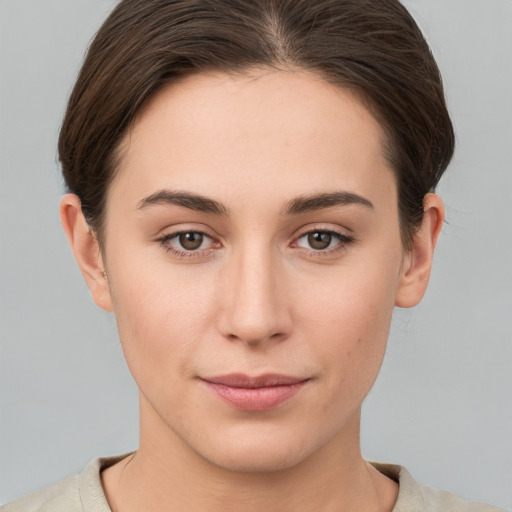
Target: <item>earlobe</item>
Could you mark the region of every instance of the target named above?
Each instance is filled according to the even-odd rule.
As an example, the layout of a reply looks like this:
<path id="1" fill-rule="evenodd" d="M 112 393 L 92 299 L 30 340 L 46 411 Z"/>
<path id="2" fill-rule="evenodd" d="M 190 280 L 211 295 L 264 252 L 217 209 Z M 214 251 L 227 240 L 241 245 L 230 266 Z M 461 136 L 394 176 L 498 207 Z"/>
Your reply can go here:
<path id="1" fill-rule="evenodd" d="M 87 223 L 82 212 L 80 199 L 74 194 L 66 194 L 62 199 L 60 205 L 60 216 L 62 225 L 76 260 L 84 278 L 88 286 L 94 301 L 98 306 L 107 311 L 112 311 L 113 308 L 109 285 L 101 252 L 97 239 Z"/>
<path id="2" fill-rule="evenodd" d="M 395 306 L 407 308 L 417 305 L 421 300 L 425 293 L 429 281 L 434 251 L 444 220 L 444 206 L 440 197 L 431 193 L 424 197 L 424 216 L 420 229 L 415 233 L 411 250 L 405 255 L 395 299 Z"/>

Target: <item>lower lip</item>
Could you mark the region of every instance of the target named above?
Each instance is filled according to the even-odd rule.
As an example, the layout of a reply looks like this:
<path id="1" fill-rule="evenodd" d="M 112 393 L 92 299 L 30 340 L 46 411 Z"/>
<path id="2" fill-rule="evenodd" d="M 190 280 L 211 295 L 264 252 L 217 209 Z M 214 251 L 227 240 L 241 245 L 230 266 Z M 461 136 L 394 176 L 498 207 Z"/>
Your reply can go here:
<path id="1" fill-rule="evenodd" d="M 283 385 L 255 388 L 243 388 L 233 387 L 204 381 L 208 388 L 212 391 L 225 402 L 240 410 L 249 411 L 263 411 L 275 408 L 287 401 L 297 394 L 308 381 L 303 381 L 288 385 Z"/>

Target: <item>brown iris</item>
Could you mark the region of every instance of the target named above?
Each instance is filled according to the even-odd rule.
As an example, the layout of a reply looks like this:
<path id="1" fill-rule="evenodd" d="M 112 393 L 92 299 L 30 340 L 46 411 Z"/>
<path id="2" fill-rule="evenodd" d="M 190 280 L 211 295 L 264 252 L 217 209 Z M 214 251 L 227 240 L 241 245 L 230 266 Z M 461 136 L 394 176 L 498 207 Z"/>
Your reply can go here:
<path id="1" fill-rule="evenodd" d="M 199 249 L 202 244 L 205 236 L 201 233 L 195 232 L 188 232 L 186 233 L 181 233 L 179 236 L 179 242 L 182 247 L 187 250 L 195 250 Z"/>
<path id="2" fill-rule="evenodd" d="M 332 234 L 328 232 L 323 232 L 319 231 L 317 232 L 313 232 L 308 234 L 308 243 L 310 247 L 317 250 L 321 250 L 325 249 L 329 247 L 332 241 Z"/>

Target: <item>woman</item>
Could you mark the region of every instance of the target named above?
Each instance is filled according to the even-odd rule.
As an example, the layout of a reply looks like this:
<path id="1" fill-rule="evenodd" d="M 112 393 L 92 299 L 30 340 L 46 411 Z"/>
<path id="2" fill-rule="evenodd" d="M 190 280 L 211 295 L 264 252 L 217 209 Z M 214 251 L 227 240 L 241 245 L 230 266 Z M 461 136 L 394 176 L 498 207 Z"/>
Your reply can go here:
<path id="1" fill-rule="evenodd" d="M 445 216 L 442 201 L 433 192 L 453 153 L 453 133 L 437 68 L 419 29 L 402 6 L 394 1 L 365 4 L 335 1 L 216 1 L 200 2 L 122 1 L 105 23 L 92 44 L 69 103 L 58 147 L 68 191 L 61 204 L 61 220 L 96 305 L 115 314 L 122 346 L 140 393 L 141 444 L 136 453 L 114 459 L 97 459 L 80 475 L 11 505 L 5 510 L 262 510 L 495 510 L 486 506 L 471 505 L 453 495 L 420 487 L 402 467 L 370 464 L 362 459 L 359 444 L 360 408 L 377 375 L 382 360 L 394 306 L 411 307 L 419 303 L 427 286 L 434 248 Z"/>

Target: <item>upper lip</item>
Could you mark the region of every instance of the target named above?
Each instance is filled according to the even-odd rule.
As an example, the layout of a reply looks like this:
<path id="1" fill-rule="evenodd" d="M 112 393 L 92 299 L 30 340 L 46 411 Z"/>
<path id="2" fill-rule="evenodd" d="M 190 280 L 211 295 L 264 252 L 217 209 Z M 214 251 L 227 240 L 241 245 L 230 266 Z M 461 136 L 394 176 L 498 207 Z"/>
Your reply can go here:
<path id="1" fill-rule="evenodd" d="M 205 377 L 201 379 L 207 382 L 236 388 L 246 388 L 253 389 L 265 387 L 291 385 L 306 381 L 308 379 L 269 373 L 253 377 L 240 373 L 232 373 L 232 374 L 210 377 Z"/>

